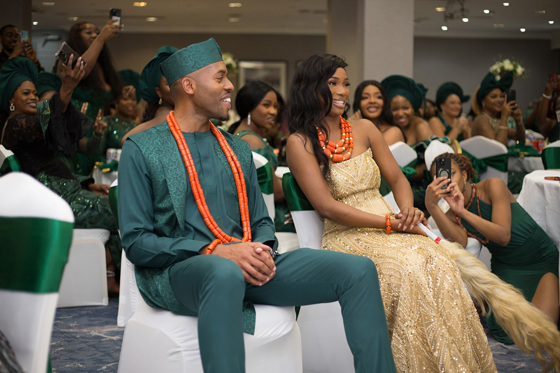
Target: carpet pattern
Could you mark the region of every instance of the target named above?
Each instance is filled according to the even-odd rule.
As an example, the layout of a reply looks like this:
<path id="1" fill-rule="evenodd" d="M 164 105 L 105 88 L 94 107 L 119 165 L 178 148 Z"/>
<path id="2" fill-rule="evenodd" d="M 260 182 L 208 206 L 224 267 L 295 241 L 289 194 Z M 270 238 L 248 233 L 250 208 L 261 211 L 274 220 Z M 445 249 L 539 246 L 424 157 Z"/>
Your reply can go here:
<path id="1" fill-rule="evenodd" d="M 116 322 L 118 307 L 117 299 L 111 299 L 108 306 L 84 307 L 57 309 L 51 342 L 51 358 L 53 373 L 99 372 L 116 373 L 118 369 L 119 354 L 124 328 L 117 327 Z M 489 335 L 489 343 L 499 372 L 508 373 L 512 372 L 521 373 L 541 372 L 540 367 L 533 357 L 520 351 L 515 345 L 505 345 L 497 342 Z"/>

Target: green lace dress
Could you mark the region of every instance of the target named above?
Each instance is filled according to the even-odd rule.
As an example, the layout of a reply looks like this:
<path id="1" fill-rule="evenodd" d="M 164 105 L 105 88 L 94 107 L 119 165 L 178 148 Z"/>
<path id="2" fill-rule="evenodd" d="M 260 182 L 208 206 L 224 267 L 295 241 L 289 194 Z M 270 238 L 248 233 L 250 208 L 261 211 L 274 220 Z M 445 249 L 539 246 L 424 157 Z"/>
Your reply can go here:
<path id="1" fill-rule="evenodd" d="M 286 202 L 275 202 L 275 217 L 274 221 L 275 225 L 275 230 L 278 232 L 290 232 L 295 233 L 295 228 L 294 224 L 287 221 L 290 216 L 290 211 Z M 264 138 L 254 132 L 246 130 L 247 131 L 241 131 L 235 134 L 237 136 L 241 138 L 247 135 L 253 135 L 258 137 L 262 142 L 264 146 L 262 148 L 252 149 L 252 151 L 265 157 L 271 164 L 275 170 L 278 166 L 278 159 L 273 149 Z"/>
<path id="2" fill-rule="evenodd" d="M 531 301 L 541 279 L 546 273 L 552 273 L 558 276 L 559 254 L 558 250 L 546 233 L 517 202 L 511 204 L 511 238 L 507 246 L 501 246 L 491 241 L 485 245 L 492 255 L 491 262 L 491 271 L 503 280 L 521 290 L 526 300 Z M 491 314 L 485 321 L 495 339 L 503 343 L 512 344 L 512 340 L 500 327 Z M 492 213 L 492 206 L 479 199 L 481 213 L 481 217 L 486 220 L 491 221 Z M 484 238 L 475 228 L 463 220 L 462 224 L 468 232 L 480 238 Z M 476 203 L 472 203 L 468 210 L 474 214 L 478 214 Z"/>

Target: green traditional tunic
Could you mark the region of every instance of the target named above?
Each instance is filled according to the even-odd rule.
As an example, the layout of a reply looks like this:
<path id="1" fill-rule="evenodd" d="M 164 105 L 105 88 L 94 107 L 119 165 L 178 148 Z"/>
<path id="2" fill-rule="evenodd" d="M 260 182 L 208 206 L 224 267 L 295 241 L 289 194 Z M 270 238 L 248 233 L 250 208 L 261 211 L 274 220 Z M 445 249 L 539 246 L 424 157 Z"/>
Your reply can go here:
<path id="1" fill-rule="evenodd" d="M 546 273 L 552 273 L 558 276 L 559 253 L 555 245 L 543 230 L 519 204 L 516 202 L 511 204 L 511 238 L 507 246 L 501 246 L 491 241 L 485 245 L 492 254 L 491 263 L 492 272 L 505 281 L 520 289 L 527 300 L 531 301 L 541 279 Z M 501 328 L 491 314 L 486 320 L 487 324 L 493 335 L 498 341 L 511 344 L 512 340 Z M 480 200 L 481 217 L 486 220 L 491 221 L 492 215 L 492 205 Z M 482 238 L 481 234 L 464 219 L 462 223 L 468 232 Z M 476 203 L 472 203 L 468 210 L 474 214 L 478 214 Z"/>
<path id="2" fill-rule="evenodd" d="M 290 211 L 286 202 L 275 202 L 275 230 L 278 232 L 291 232 L 295 233 L 295 225 L 292 223 L 286 223 L 287 219 L 290 215 Z M 259 138 L 264 145 L 262 148 L 252 149 L 252 151 L 265 157 L 271 164 L 275 171 L 278 166 L 278 159 L 273 149 L 264 138 L 254 132 L 246 130 L 234 134 L 242 138 L 246 135 L 253 135 Z"/>

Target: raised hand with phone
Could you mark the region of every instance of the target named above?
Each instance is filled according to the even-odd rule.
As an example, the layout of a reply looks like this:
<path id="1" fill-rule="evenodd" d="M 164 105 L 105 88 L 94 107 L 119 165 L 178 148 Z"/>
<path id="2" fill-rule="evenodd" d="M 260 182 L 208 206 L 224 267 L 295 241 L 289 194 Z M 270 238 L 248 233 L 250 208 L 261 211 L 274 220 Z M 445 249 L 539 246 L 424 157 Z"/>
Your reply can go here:
<path id="1" fill-rule="evenodd" d="M 549 143 L 560 139 L 560 83 L 560 74 L 555 73 L 551 73 L 547 82 L 545 85 L 544 90 L 536 109 L 536 121 L 540 132 L 546 139 L 547 137 Z"/>
<path id="2" fill-rule="evenodd" d="M 37 58 L 36 53 L 31 43 L 29 36 L 29 32 L 26 30 L 18 30 L 14 25 L 5 25 L 0 30 L 0 38 L 2 46 L 2 53 L 0 53 L 0 68 L 8 60 L 15 57 L 26 57 L 33 61 L 39 71 L 43 70 Z"/>

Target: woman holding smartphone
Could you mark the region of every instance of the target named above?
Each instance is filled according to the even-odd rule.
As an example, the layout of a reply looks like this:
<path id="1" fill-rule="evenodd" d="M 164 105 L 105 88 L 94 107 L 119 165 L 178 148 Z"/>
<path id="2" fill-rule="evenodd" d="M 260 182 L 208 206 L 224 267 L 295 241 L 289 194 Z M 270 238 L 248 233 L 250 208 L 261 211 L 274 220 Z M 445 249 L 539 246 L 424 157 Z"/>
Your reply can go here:
<path id="1" fill-rule="evenodd" d="M 441 232 L 445 238 L 466 246 L 468 237 L 475 238 L 488 248 L 492 255 L 491 264 L 492 272 L 506 282 L 521 290 L 526 299 L 557 323 L 559 318 L 559 293 L 558 272 L 559 256 L 558 249 L 544 231 L 516 201 L 503 181 L 498 178 L 490 178 L 475 184 L 471 182 L 475 172 L 468 157 L 461 154 L 445 153 L 435 158 L 430 171 L 435 178 L 426 191 L 426 206 Z M 485 319 L 492 334 L 498 341 L 509 344 L 514 343 L 497 323 L 492 314 Z M 436 166 L 440 160 L 451 159 L 451 175 L 450 179 L 443 176 L 437 177 Z M 446 214 L 436 205 L 442 197 L 448 202 L 450 209 Z"/>

